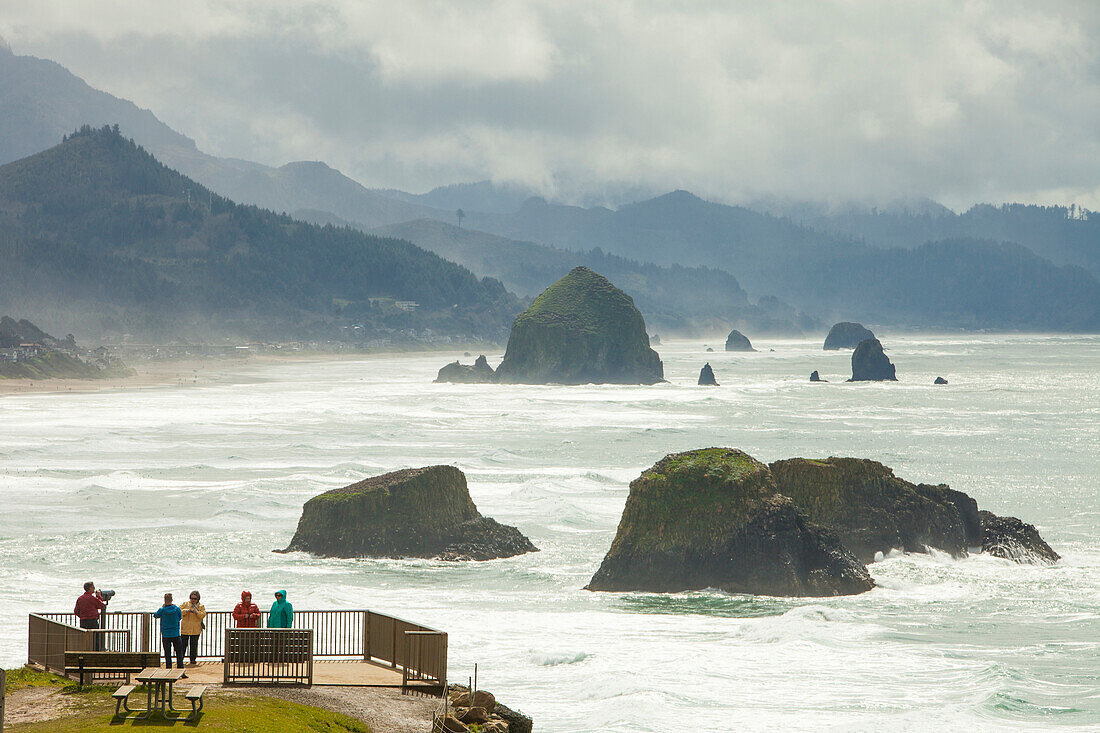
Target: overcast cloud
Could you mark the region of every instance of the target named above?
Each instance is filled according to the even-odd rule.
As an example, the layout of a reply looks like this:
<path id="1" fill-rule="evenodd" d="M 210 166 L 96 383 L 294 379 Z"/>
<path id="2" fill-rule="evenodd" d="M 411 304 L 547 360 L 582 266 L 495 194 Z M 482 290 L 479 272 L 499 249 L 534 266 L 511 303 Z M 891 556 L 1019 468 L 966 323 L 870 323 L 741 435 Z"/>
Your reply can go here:
<path id="1" fill-rule="evenodd" d="M 1054 201 L 1100 207 L 1100 4 L 1089 2 L 916 2 L 903 4 L 855 0 L 758 3 L 534 2 L 426 2 L 212 0 L 172 3 L 102 0 L 70 3 L 0 0 L 0 33 L 16 52 L 55 59 L 95 86 L 148 108 L 207 152 L 278 165 L 295 159 L 324 160 L 367 185 L 421 190 L 461 180 L 517 180 L 566 197 L 609 181 L 640 183 L 662 190 L 684 188 L 725 201 L 761 195 L 841 199 L 927 195 L 959 208 L 976 201 Z"/>

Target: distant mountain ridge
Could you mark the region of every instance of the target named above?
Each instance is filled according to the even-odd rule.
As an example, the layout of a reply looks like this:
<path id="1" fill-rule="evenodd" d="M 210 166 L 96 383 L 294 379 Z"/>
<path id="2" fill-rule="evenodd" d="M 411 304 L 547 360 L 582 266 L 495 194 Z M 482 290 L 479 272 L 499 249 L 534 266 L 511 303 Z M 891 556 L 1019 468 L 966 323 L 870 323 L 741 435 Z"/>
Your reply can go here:
<path id="1" fill-rule="evenodd" d="M 478 278 L 467 270 L 405 241 L 371 236 L 348 229 L 312 225 L 223 198 L 166 166 L 114 129 L 85 127 L 54 148 L 0 167 L 0 310 L 18 307 L 21 312 L 61 320 L 54 314 L 63 306 L 85 332 L 140 332 L 171 336 L 212 333 L 319 339 L 346 337 L 340 328 L 356 324 L 364 338 L 417 329 L 466 338 L 502 340 L 521 303 L 496 280 Z"/>

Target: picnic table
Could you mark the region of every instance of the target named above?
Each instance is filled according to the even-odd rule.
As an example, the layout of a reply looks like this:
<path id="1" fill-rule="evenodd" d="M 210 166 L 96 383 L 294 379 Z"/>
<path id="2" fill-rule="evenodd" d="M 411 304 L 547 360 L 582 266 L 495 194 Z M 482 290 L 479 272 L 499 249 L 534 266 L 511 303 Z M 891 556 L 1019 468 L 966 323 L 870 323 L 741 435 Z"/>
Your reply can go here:
<path id="1" fill-rule="evenodd" d="M 159 711 L 162 717 L 166 717 L 166 711 L 178 712 L 172 704 L 173 685 L 186 675 L 183 668 L 165 669 L 159 668 L 145 668 L 135 676 L 135 680 L 146 685 L 147 691 L 147 705 L 145 713 L 146 718 L 151 717 L 155 709 Z"/>

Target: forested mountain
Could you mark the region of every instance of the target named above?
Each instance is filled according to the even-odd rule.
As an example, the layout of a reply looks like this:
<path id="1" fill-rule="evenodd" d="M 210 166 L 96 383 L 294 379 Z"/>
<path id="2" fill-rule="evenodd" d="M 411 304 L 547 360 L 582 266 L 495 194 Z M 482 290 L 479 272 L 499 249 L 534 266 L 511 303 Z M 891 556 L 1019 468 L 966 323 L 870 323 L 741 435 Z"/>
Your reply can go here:
<path id="1" fill-rule="evenodd" d="M 419 220 L 373 230 L 379 234 L 406 239 L 480 274 L 500 279 L 510 291 L 534 297 L 580 264 L 605 276 L 632 297 L 652 331 L 726 331 L 735 325 L 756 333 L 800 333 L 823 325 L 779 302 L 752 305 L 735 277 L 724 271 L 706 267 L 662 266 L 639 262 L 598 250 L 578 252 L 513 240 L 433 220 Z"/>
<path id="2" fill-rule="evenodd" d="M 352 322 L 365 327 L 363 333 L 388 333 L 390 329 L 425 329 L 466 337 L 502 339 L 521 303 L 496 280 L 479 279 L 467 270 L 405 241 L 370 236 L 351 229 L 307 224 L 251 206 L 237 205 L 165 166 L 115 129 L 85 127 L 52 149 L 0 167 L 0 310 L 17 306 L 21 313 L 51 317 L 62 303 L 86 332 L 110 330 L 175 335 L 185 331 L 324 338 Z M 416 302 L 419 306 L 396 307 L 394 301 Z"/>
<path id="3" fill-rule="evenodd" d="M 595 248 L 625 257 L 662 264 L 703 265 L 731 272 L 750 295 L 774 295 L 825 320 L 854 319 L 922 327 L 1100 331 L 1100 283 L 1083 268 L 1057 266 L 1021 247 L 966 238 L 930 243 L 914 249 L 876 247 L 853 237 L 818 231 L 793 222 L 743 208 L 707 202 L 687 192 L 679 191 L 615 210 L 551 205 L 533 198 L 512 215 L 470 214 L 466 225 L 511 238 L 530 240 L 579 251 Z"/>
<path id="4" fill-rule="evenodd" d="M 917 211 L 899 208 L 881 210 L 874 208 L 841 212 L 828 212 L 806 208 L 791 210 L 792 218 L 818 231 L 859 238 L 868 244 L 884 247 L 916 247 L 930 241 L 964 238 L 976 238 L 1019 243 L 1055 263 L 1081 266 L 1100 278 L 1100 215 L 1076 207 L 1009 204 L 997 206 L 982 204 L 973 207 L 960 215 L 941 206 L 936 210 Z"/>
<path id="5" fill-rule="evenodd" d="M 277 168 L 242 160 L 215 157 L 198 150 L 194 141 L 165 125 L 150 112 L 129 102 L 93 88 L 59 64 L 39 58 L 15 55 L 0 41 L 0 165 L 55 146 L 65 134 L 84 125 L 95 127 L 117 123 L 124 136 L 132 138 L 165 164 L 231 200 L 292 214 L 299 209 L 323 209 L 371 227 L 425 217 L 453 218 L 454 210 L 444 211 L 376 193 L 320 162 L 293 162 Z"/>

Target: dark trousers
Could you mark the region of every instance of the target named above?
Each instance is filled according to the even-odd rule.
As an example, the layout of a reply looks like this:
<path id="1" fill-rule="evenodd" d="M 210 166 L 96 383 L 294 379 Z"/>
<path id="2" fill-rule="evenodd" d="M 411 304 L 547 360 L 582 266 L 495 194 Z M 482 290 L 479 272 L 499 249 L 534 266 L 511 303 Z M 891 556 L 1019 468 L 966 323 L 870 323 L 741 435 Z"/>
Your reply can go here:
<path id="1" fill-rule="evenodd" d="M 177 660 L 177 666 L 181 668 L 184 666 L 184 644 L 182 635 L 175 637 L 162 637 L 162 645 L 166 662 L 166 668 L 172 669 L 172 663 L 173 653 Z"/>
<path id="2" fill-rule="evenodd" d="M 79 619 L 79 627 L 83 629 L 100 629 L 100 624 L 99 619 Z M 104 641 L 102 634 L 95 634 L 93 637 L 93 651 L 103 651 Z"/>
<path id="3" fill-rule="evenodd" d="M 198 650 L 199 634 L 193 635 L 182 635 L 184 647 L 184 652 L 189 658 L 193 665 L 196 661 Z"/>

